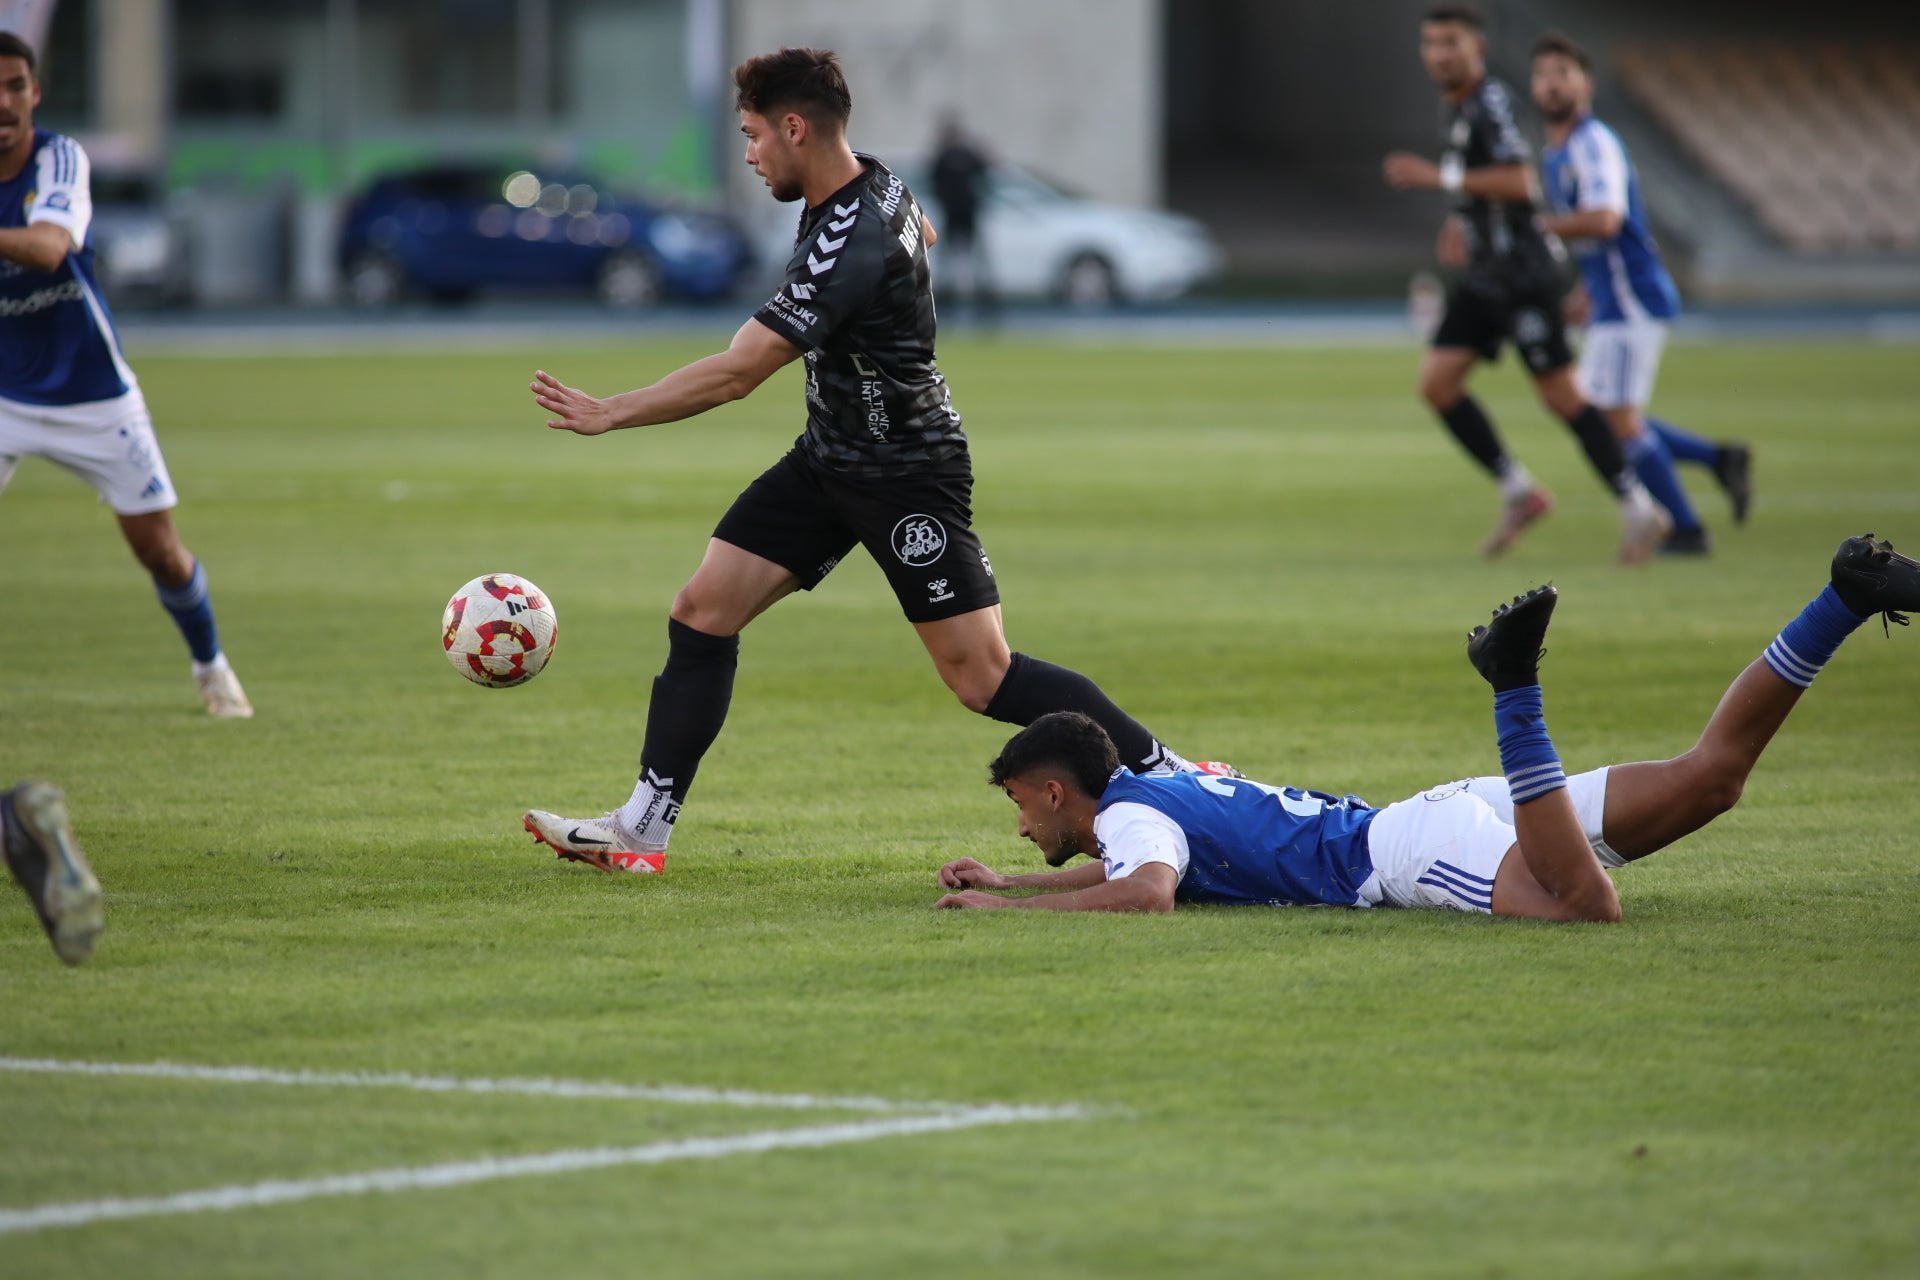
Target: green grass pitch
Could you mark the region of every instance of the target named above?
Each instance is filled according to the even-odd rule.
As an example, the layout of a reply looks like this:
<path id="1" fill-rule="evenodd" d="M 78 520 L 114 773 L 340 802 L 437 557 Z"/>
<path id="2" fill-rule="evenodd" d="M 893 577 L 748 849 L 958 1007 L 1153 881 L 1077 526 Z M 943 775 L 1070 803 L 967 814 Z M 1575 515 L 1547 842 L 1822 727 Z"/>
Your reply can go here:
<path id="1" fill-rule="evenodd" d="M 1188 909 L 1160 919 L 933 913 L 935 867 L 954 855 L 1037 868 L 983 767 L 1009 731 L 953 704 L 864 554 L 748 630 L 731 720 L 701 773 L 664 878 L 610 878 L 555 861 L 518 830 L 523 807 L 600 812 L 629 789 L 668 604 L 725 505 L 798 431 L 798 372 L 705 421 L 587 441 L 546 432 L 523 387 L 537 364 L 600 393 L 640 384 L 702 351 L 685 343 L 574 351 L 558 344 L 509 355 L 137 360 L 232 653 L 259 717 L 216 724 L 200 713 L 177 636 L 89 492 L 45 463 L 26 463 L 0 504 L 7 657 L 0 679 L 0 776 L 58 780 L 108 891 L 109 930 L 88 968 L 57 966 L 17 893 L 0 893 L 0 1057 L 609 1081 L 966 1103 L 1089 1104 L 1089 1118 L 0 1234 L 0 1275 L 1483 1276 L 1898 1275 L 1920 1259 L 1920 928 L 1920 634 L 1864 627 L 1819 679 L 1726 819 L 1620 877 L 1625 924 L 1571 929 L 1434 913 Z M 1550 578 L 1563 590 L 1544 670 L 1549 721 L 1569 769 L 1684 750 L 1729 681 L 1820 586 L 1838 540 L 1866 528 L 1920 547 L 1920 366 L 1911 350 L 1833 345 L 1680 347 L 1670 354 L 1656 407 L 1697 431 L 1755 442 L 1761 499 L 1741 530 L 1703 472 L 1687 477 L 1719 542 L 1711 561 L 1614 568 L 1612 506 L 1509 363 L 1480 380 L 1488 407 L 1562 507 L 1504 563 L 1475 558 L 1495 497 L 1412 397 L 1416 352 L 1089 348 L 955 342 L 943 360 L 975 444 L 977 519 L 1001 582 L 1014 646 L 1085 670 L 1183 754 L 1229 759 L 1257 778 L 1389 799 L 1498 765 L 1487 692 L 1462 659 L 1463 635 L 1498 599 Z M 787 1128 L 850 1117 L 615 1099 L 485 1096 L 0 1072 L 0 1210 Z M 548 672 L 522 690 L 486 692 L 456 678 L 435 643 L 442 601 L 460 582 L 493 569 L 529 575 L 556 600 L 562 639 Z"/>

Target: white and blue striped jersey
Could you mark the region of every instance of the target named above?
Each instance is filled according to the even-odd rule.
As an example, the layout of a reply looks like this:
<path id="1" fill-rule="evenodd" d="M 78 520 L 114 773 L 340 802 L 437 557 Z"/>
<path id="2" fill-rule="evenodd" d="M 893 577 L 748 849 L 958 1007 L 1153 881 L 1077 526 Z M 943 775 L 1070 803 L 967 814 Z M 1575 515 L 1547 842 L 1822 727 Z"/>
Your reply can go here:
<path id="1" fill-rule="evenodd" d="M 1575 125 L 1563 145 L 1546 147 L 1541 156 L 1547 198 L 1557 214 L 1606 209 L 1622 215 L 1620 229 L 1613 238 L 1583 240 L 1572 245 L 1592 304 L 1592 323 L 1615 323 L 1649 319 L 1667 321 L 1679 314 L 1679 296 L 1651 234 L 1637 176 L 1615 132 L 1589 114 Z"/>
<path id="2" fill-rule="evenodd" d="M 21 228 L 38 222 L 52 222 L 69 232 L 72 248 L 57 269 L 49 274 L 0 259 L 0 398 L 32 405 L 64 406 L 116 399 L 136 389 L 135 377 L 122 356 L 110 316 L 95 279 L 88 160 L 82 148 L 71 138 L 37 128 L 27 163 L 13 179 L 0 183 L 0 228 Z"/>
<path id="3" fill-rule="evenodd" d="M 1135 776 L 1123 769 L 1112 774 L 1099 800 L 1094 828 L 1108 880 L 1123 879 L 1148 861 L 1172 866 L 1177 876 L 1176 899 L 1190 902 L 1285 905 L 1362 905 L 1360 890 L 1373 873 L 1366 832 L 1377 811 L 1357 799 L 1204 774 L 1154 772 Z"/>

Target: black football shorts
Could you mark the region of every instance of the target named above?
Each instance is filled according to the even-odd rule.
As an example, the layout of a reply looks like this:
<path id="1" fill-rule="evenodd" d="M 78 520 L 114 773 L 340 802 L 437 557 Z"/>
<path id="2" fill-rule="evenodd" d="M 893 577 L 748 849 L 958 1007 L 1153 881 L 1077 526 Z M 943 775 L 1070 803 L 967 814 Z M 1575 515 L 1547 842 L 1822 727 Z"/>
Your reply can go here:
<path id="1" fill-rule="evenodd" d="M 990 562 L 971 526 L 971 468 L 966 454 L 910 476 L 884 479 L 854 479 L 821 466 L 798 444 L 759 477 L 733 502 L 712 536 L 789 569 L 806 591 L 814 589 L 856 544 L 865 546 L 888 580 L 909 622 L 937 621 L 998 604 L 999 598 Z"/>
<path id="2" fill-rule="evenodd" d="M 1504 343 L 1511 340 L 1536 378 L 1572 364 L 1557 277 L 1504 279 L 1471 272 L 1455 281 L 1448 291 L 1444 316 L 1432 340 L 1432 347 L 1470 347 L 1487 361 L 1497 361 Z"/>

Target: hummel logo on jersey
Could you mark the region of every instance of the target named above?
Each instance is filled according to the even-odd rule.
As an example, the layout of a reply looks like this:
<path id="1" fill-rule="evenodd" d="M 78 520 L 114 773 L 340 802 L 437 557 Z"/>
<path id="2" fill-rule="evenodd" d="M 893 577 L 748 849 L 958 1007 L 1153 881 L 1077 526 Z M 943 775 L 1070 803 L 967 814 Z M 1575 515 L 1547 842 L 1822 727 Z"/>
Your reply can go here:
<path id="1" fill-rule="evenodd" d="M 927 584 L 930 592 L 929 602 L 938 602 L 954 598 L 955 593 L 949 590 L 949 580 L 945 578 L 931 581 Z"/>
<path id="2" fill-rule="evenodd" d="M 795 282 L 790 285 L 790 290 L 794 298 L 799 301 L 808 301 L 813 298 L 817 290 L 817 286 L 807 283 Z"/>
<path id="3" fill-rule="evenodd" d="M 847 243 L 847 232 L 857 221 L 859 206 L 857 201 L 850 205 L 835 205 L 833 211 L 840 216 L 839 220 L 828 223 L 827 229 L 821 233 L 816 242 L 819 252 L 828 256 L 822 258 L 810 250 L 807 261 L 810 273 L 817 276 L 829 271 L 838 263 L 835 256 Z M 841 233 L 837 239 L 827 233 L 830 231 Z"/>

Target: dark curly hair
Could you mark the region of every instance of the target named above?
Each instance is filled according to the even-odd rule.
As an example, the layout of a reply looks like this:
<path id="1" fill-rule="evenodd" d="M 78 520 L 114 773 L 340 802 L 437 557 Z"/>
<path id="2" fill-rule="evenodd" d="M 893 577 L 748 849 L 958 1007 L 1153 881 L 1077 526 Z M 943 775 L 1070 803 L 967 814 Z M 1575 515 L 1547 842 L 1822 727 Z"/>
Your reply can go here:
<path id="1" fill-rule="evenodd" d="M 0 31 L 0 57 L 16 57 L 25 61 L 30 76 L 37 76 L 37 62 L 34 49 L 23 38 L 12 32 Z"/>
<path id="2" fill-rule="evenodd" d="M 771 118 L 791 112 L 801 115 L 817 128 L 844 129 L 851 112 L 851 96 L 838 58 L 832 50 L 784 47 L 775 52 L 750 58 L 735 68 L 736 109 Z"/>
<path id="3" fill-rule="evenodd" d="M 1547 55 L 1558 55 L 1569 59 L 1590 75 L 1592 71 L 1592 61 L 1589 53 L 1566 34 L 1556 31 L 1550 31 L 1539 38 L 1532 48 L 1531 56 L 1534 60 Z"/>
<path id="4" fill-rule="evenodd" d="M 989 766 L 989 785 L 1004 789 L 1009 780 L 1047 769 L 1058 769 L 1085 794 L 1098 799 L 1120 763 L 1116 748 L 1104 730 L 1092 718 L 1077 712 L 1054 712 L 1040 717 L 1010 740 Z"/>
<path id="5" fill-rule="evenodd" d="M 1454 23 L 1478 32 L 1484 32 L 1486 28 L 1485 21 L 1479 9 L 1469 3 L 1440 3 L 1427 8 L 1421 21 L 1432 23 Z"/>

